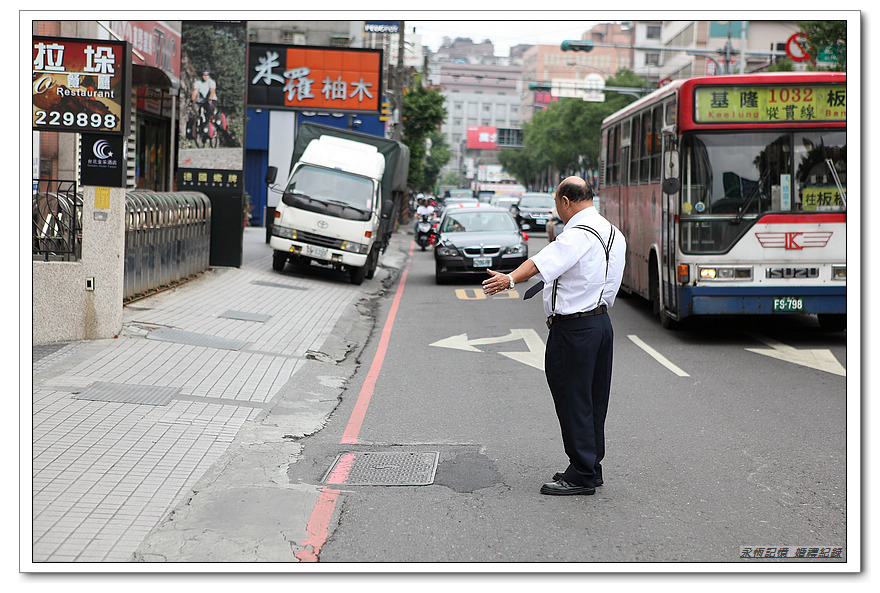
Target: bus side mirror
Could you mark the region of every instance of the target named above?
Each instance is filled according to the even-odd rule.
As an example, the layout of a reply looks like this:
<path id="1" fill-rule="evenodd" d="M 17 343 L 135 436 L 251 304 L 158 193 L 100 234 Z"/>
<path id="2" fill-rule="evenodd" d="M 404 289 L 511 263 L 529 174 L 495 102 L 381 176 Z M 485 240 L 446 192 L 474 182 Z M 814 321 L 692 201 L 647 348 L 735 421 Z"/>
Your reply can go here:
<path id="1" fill-rule="evenodd" d="M 675 178 L 668 178 L 663 181 L 662 188 L 663 192 L 668 195 L 675 195 L 680 191 L 681 187 L 681 183 L 679 179 Z"/>
<path id="2" fill-rule="evenodd" d="M 277 167 L 273 166 L 268 166 L 265 178 L 265 183 L 268 185 L 272 185 L 275 181 L 277 174 Z"/>

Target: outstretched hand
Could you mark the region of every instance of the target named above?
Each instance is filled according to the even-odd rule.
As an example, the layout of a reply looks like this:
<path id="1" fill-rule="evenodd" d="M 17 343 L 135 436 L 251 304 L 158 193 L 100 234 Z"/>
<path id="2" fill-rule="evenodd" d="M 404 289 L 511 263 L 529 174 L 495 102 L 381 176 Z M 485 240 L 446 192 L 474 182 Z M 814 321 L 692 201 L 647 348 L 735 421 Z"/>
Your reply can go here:
<path id="1" fill-rule="evenodd" d="M 482 282 L 484 293 L 489 295 L 493 295 L 508 288 L 510 284 L 510 280 L 507 274 L 501 273 L 487 268 L 487 273 L 489 273 L 490 277 Z"/>

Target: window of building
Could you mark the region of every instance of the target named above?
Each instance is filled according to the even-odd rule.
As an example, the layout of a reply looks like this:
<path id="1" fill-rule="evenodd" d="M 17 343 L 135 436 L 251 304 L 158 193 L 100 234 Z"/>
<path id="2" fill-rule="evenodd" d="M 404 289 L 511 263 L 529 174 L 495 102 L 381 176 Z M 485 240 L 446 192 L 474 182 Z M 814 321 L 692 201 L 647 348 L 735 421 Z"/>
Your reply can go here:
<path id="1" fill-rule="evenodd" d="M 660 39 L 661 35 L 661 25 L 647 25 L 646 30 L 646 39 Z"/>
<path id="2" fill-rule="evenodd" d="M 645 65 L 650 66 L 658 66 L 660 63 L 660 56 L 659 52 L 657 53 L 645 53 Z"/>

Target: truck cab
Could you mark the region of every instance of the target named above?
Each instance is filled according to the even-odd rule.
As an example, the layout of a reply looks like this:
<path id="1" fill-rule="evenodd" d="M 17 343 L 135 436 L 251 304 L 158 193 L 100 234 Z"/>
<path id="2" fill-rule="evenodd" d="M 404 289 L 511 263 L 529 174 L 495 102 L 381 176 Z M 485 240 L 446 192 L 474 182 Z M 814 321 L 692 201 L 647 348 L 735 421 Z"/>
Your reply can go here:
<path id="1" fill-rule="evenodd" d="M 283 186 L 281 199 L 276 209 L 269 243 L 273 251 L 273 269 L 280 272 L 290 258 L 307 263 L 312 261 L 348 271 L 352 282 L 358 284 L 373 276 L 384 243 L 380 227 L 390 218 L 394 203 L 382 200 L 381 184 L 386 171 L 386 157 L 374 146 L 329 135 L 323 135 L 309 142 Z M 267 183 L 274 183 L 275 168 L 270 167 Z"/>

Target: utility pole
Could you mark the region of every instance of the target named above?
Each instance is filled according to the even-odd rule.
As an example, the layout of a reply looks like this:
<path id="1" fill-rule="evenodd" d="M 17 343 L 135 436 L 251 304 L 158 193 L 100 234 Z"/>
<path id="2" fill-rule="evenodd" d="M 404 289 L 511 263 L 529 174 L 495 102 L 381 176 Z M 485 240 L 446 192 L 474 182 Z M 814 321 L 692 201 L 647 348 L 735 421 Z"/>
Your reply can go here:
<path id="1" fill-rule="evenodd" d="M 397 63 L 394 76 L 395 82 L 397 120 L 395 123 L 393 139 L 397 140 L 401 140 L 403 135 L 403 125 L 402 121 L 403 113 L 403 101 L 404 87 L 403 72 L 405 41 L 405 22 L 400 20 L 398 34 L 398 40 Z"/>

